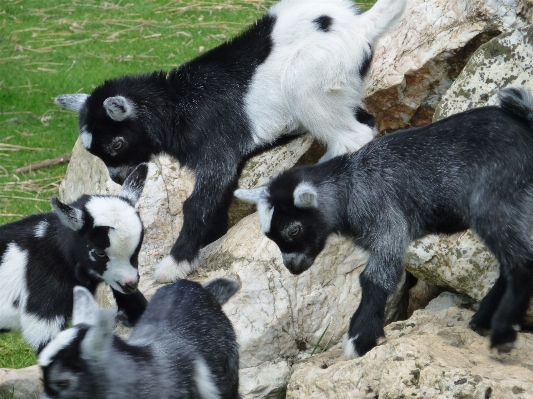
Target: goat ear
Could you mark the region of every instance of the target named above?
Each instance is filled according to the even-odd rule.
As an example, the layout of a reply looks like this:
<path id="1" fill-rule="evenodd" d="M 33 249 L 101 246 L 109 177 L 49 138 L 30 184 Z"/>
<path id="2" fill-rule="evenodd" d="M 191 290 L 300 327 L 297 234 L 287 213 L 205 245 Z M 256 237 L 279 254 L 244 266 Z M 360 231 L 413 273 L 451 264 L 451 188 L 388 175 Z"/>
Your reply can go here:
<path id="1" fill-rule="evenodd" d="M 69 109 L 79 112 L 85 105 L 86 100 L 90 96 L 87 94 L 64 94 L 55 98 L 54 102 L 58 105 L 63 107 Z"/>
<path id="2" fill-rule="evenodd" d="M 97 314 L 99 310 L 97 303 L 95 299 L 88 289 L 81 286 L 76 286 L 73 291 L 74 295 L 73 313 L 72 321 L 73 325 L 81 324 L 82 323 L 90 325 L 96 324 L 97 320 Z"/>
<path id="3" fill-rule="evenodd" d="M 129 200 L 134 204 L 138 201 L 142 193 L 148 173 L 149 167 L 147 163 L 140 163 L 134 170 L 126 179 L 123 184 L 121 190 L 118 195 Z"/>
<path id="4" fill-rule="evenodd" d="M 220 305 L 224 304 L 240 289 L 241 285 L 240 281 L 221 278 L 220 279 L 216 279 L 204 285 L 203 287 L 212 294 Z"/>
<path id="5" fill-rule="evenodd" d="M 264 198 L 267 191 L 267 187 L 260 187 L 252 189 L 239 189 L 235 190 L 234 195 L 238 198 L 244 201 L 252 203 L 258 203 L 261 198 Z"/>
<path id="6" fill-rule="evenodd" d="M 116 121 L 122 121 L 128 118 L 131 118 L 135 116 L 135 104 L 130 100 L 122 96 L 108 97 L 103 103 L 104 108 L 105 108 L 107 113 L 110 118 Z"/>
<path id="7" fill-rule="evenodd" d="M 315 209 L 318 205 L 317 200 L 317 192 L 315 188 L 310 184 L 305 182 L 301 182 L 295 189 L 293 194 L 294 198 L 294 205 L 299 208 L 309 208 L 314 207 Z"/>
<path id="8" fill-rule="evenodd" d="M 84 225 L 84 215 L 82 210 L 75 208 L 63 203 L 56 198 L 58 197 L 51 197 L 51 204 L 54 211 L 59 218 L 61 222 L 64 226 L 68 227 L 75 231 L 79 231 Z"/>
<path id="9" fill-rule="evenodd" d="M 81 355 L 83 359 L 96 361 L 103 360 L 109 352 L 113 339 L 113 328 L 114 320 L 110 312 L 105 309 L 97 309 L 95 316 L 95 323 L 90 327 L 81 343 Z"/>
<path id="10" fill-rule="evenodd" d="M 406 5 L 406 0 L 378 0 L 371 9 L 360 16 L 361 26 L 365 37 L 371 45 L 374 45 L 378 38 L 393 28 L 399 20 L 402 15 Z"/>

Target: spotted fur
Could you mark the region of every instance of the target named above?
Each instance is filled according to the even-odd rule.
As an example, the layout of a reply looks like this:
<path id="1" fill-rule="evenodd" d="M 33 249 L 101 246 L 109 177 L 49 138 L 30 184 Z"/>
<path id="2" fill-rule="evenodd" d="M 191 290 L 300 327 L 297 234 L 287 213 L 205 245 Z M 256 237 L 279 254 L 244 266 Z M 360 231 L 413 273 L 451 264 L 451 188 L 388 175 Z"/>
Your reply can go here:
<path id="1" fill-rule="evenodd" d="M 111 285 L 119 309 L 125 312 L 129 322 L 134 324 L 147 306 L 143 295 L 136 290 L 139 278 L 137 259 L 143 236 L 143 226 L 134 205 L 142 190 L 148 167 L 144 164 L 139 166 L 125 183 L 122 190 L 117 196 L 85 195 L 71 204 L 65 204 L 56 199 L 52 199 L 53 212 L 32 215 L 19 221 L 0 227 L 0 330 L 21 331 L 24 338 L 38 352 L 64 328 L 72 312 L 72 288 L 77 285 L 87 287 L 93 294 L 101 281 Z"/>

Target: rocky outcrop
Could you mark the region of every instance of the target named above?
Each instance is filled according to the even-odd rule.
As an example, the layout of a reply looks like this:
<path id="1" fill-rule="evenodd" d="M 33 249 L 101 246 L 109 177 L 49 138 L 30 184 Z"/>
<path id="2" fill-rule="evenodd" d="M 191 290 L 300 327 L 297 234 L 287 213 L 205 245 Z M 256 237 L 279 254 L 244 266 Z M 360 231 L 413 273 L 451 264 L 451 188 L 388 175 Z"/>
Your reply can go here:
<path id="1" fill-rule="evenodd" d="M 511 32 L 514 28 L 525 26 L 527 20 L 532 21 L 530 13 L 531 2 L 527 0 L 450 0 L 409 0 L 404 14 L 398 26 L 381 40 L 376 48 L 366 95 L 366 101 L 369 111 L 377 116 L 379 131 L 390 131 L 409 126 L 420 126 L 431 122 L 435 108 L 443 95 L 461 71 L 472 54 L 479 46 L 502 32 Z"/>
<path id="2" fill-rule="evenodd" d="M 294 365 L 290 382 L 287 389 L 287 399 L 312 399 L 335 398 L 339 399 L 378 398 L 470 398 L 475 399 L 502 398 L 533 399 L 533 371 L 530 354 L 533 349 L 533 336 L 529 334 L 520 334 L 516 349 L 511 354 L 498 354 L 490 350 L 487 338 L 480 336 L 467 327 L 472 311 L 455 306 L 449 307 L 441 304 L 433 306 L 442 310 L 417 310 L 409 320 L 393 323 L 386 328 L 386 341 L 359 359 L 345 360 L 339 350 L 312 357 Z M 449 297 L 445 302 L 453 302 Z M 463 302 L 460 297 L 456 302 Z"/>
<path id="3" fill-rule="evenodd" d="M 21 399 L 37 399 L 43 390 L 42 374 L 39 366 L 33 366 L 22 369 L 0 369 L 0 398 Z"/>

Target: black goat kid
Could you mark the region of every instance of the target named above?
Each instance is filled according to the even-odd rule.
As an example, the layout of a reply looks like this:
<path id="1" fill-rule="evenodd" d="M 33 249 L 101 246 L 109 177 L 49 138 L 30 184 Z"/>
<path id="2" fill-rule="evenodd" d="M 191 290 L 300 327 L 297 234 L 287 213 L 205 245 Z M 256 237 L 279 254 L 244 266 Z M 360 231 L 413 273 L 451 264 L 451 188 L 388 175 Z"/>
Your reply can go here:
<path id="1" fill-rule="evenodd" d="M 364 354 L 376 345 L 378 338 L 384 336 L 383 323 L 386 299 L 394 291 L 402 271 L 406 248 L 411 241 L 431 233 L 454 233 L 470 228 L 478 234 L 500 263 L 500 276 L 471 320 L 471 326 L 478 331 L 491 329 L 491 346 L 503 351 L 510 351 L 517 336 L 513 326 L 522 322 L 532 294 L 533 246 L 529 236 L 533 213 L 533 96 L 524 89 L 509 88 L 499 92 L 501 107 L 490 106 L 469 110 L 424 127 L 401 131 L 376 139 L 354 154 L 337 157 L 322 164 L 288 171 L 278 176 L 266 187 L 250 190 L 237 190 L 235 194 L 242 199 L 257 202 L 263 232 L 280 247 L 286 267 L 294 274 L 300 274 L 309 268 L 324 247 L 328 235 L 335 233 L 351 236 L 356 244 L 368 250 L 370 254 L 367 266 L 360 277 L 362 292 L 361 302 L 351 321 L 343 346 L 347 356 Z"/>
<path id="2" fill-rule="evenodd" d="M 245 32 L 173 70 L 137 76 L 125 76 L 105 82 L 90 94 L 61 95 L 55 100 L 58 104 L 79 112 L 80 139 L 86 149 L 104 161 L 112 179 L 120 184 L 137 163 L 149 161 L 151 156 L 166 153 L 176 158 L 182 166 L 194 171 L 196 180 L 194 190 L 183 206 L 184 221 L 180 234 L 170 253 L 155 269 L 156 278 L 161 282 L 174 281 L 184 277 L 197 267 L 197 258 L 200 248 L 225 234 L 227 227 L 227 212 L 244 162 L 253 155 L 278 143 L 280 138 L 307 131 L 327 145 L 328 150 L 323 160 L 359 149 L 375 136 L 375 119 L 362 109 L 363 81 L 369 70 L 374 48 L 379 37 L 398 21 L 407 0 L 378 0 L 371 10 L 360 15 L 351 0 L 281 0 Z"/>

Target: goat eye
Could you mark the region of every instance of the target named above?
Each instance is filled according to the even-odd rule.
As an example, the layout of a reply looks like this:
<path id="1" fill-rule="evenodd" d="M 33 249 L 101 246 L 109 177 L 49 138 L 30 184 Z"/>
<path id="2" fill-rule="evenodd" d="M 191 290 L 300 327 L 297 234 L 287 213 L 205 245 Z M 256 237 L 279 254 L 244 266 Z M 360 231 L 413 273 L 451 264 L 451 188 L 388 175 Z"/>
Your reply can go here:
<path id="1" fill-rule="evenodd" d="M 300 225 L 296 225 L 289 229 L 288 234 L 289 236 L 293 238 L 297 236 L 301 233 L 302 229 Z"/>
<path id="2" fill-rule="evenodd" d="M 105 251 L 92 250 L 93 254 L 97 256 L 98 257 L 103 258 L 107 256 L 105 252 Z"/>
<path id="3" fill-rule="evenodd" d="M 122 140 L 117 140 L 117 141 L 113 143 L 112 148 L 115 151 L 117 151 L 121 149 L 124 143 L 124 141 Z"/>
<path id="4" fill-rule="evenodd" d="M 70 381 L 68 380 L 58 380 L 60 381 L 56 381 L 56 386 L 61 389 L 67 389 L 69 387 L 70 383 Z"/>

